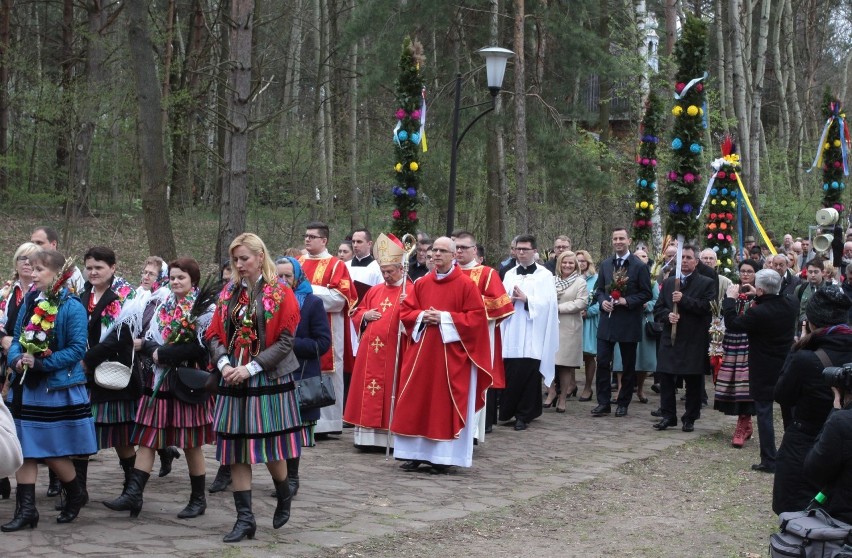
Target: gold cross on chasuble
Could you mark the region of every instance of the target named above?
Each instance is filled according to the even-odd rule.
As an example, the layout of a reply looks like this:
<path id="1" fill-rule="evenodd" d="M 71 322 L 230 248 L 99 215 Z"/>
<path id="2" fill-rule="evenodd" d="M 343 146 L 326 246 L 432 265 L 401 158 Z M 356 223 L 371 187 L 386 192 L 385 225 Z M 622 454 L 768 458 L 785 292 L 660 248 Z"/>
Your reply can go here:
<path id="1" fill-rule="evenodd" d="M 378 353 L 381 348 L 385 346 L 385 344 L 381 342 L 380 338 L 377 336 L 374 341 L 369 345 L 374 348 L 375 353 Z"/>
<path id="2" fill-rule="evenodd" d="M 379 305 L 383 308 L 382 309 L 383 314 L 387 309 L 389 307 L 393 306 L 393 302 L 389 301 L 389 297 L 384 298 L 386 299 Z"/>
<path id="3" fill-rule="evenodd" d="M 370 390 L 371 396 L 374 396 L 376 392 L 382 389 L 380 385 L 378 385 L 375 379 L 372 379 L 371 383 L 366 387 L 366 388 L 369 392 Z"/>

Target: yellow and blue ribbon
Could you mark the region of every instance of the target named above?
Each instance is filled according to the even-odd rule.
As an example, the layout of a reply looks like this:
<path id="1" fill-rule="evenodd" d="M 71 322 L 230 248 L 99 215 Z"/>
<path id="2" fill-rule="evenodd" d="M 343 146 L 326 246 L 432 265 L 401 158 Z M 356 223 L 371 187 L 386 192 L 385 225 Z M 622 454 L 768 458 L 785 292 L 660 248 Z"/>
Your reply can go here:
<path id="1" fill-rule="evenodd" d="M 770 240 L 757 215 L 752 205 L 747 192 L 744 187 L 740 178 L 739 173 L 737 173 L 738 193 L 738 199 L 743 203 L 739 203 L 737 207 L 738 211 L 738 223 L 741 221 L 740 216 L 740 206 L 745 204 L 746 211 L 759 233 L 763 242 L 769 249 L 772 255 L 778 254 L 774 245 Z M 742 242 L 740 239 L 740 249 L 742 249 Z"/>

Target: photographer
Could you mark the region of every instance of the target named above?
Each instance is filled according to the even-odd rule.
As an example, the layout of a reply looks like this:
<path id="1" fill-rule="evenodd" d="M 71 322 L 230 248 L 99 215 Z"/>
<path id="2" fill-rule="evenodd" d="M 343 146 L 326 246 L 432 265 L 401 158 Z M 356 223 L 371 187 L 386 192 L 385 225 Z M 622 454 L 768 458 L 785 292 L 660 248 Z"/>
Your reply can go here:
<path id="1" fill-rule="evenodd" d="M 834 408 L 843 410 L 834 411 L 829 417 L 804 462 L 804 473 L 829 497 L 823 507 L 833 518 L 852 524 L 852 363 L 843 366 L 826 368 L 823 374 L 826 382 L 830 385 L 834 394 Z"/>
<path id="2" fill-rule="evenodd" d="M 785 431 L 777 456 L 773 493 L 773 511 L 777 514 L 804 509 L 821 487 L 802 471 L 804 461 L 832 408 L 833 395 L 822 374 L 826 364 L 831 365 L 852 362 L 852 330 L 847 325 L 847 313 L 852 303 L 838 287 L 829 285 L 819 289 L 811 297 L 805 310 L 810 333 L 804 336 L 797 342 L 785 363 L 774 393 L 775 401 L 783 407 L 792 408 L 792 419 Z"/>

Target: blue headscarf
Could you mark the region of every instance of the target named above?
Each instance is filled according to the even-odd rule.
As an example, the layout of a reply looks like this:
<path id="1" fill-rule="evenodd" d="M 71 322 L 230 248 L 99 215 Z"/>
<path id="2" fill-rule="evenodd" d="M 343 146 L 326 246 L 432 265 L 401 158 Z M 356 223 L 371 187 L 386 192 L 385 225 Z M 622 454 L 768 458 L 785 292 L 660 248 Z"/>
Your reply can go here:
<path id="1" fill-rule="evenodd" d="M 307 279 L 297 259 L 287 256 L 286 259 L 293 265 L 294 280 L 296 284 L 295 288 L 293 289 L 298 301 L 300 310 L 303 304 L 307 294 L 312 294 L 312 287 L 310 283 Z"/>

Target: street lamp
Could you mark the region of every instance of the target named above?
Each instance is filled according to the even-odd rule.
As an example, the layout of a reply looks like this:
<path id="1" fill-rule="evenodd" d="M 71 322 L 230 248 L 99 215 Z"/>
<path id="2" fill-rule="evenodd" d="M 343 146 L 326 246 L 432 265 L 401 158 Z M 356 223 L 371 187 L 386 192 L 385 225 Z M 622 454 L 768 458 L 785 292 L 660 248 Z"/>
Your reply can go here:
<path id="1" fill-rule="evenodd" d="M 498 47 L 487 47 L 476 51 L 485 58 L 488 89 L 491 94 L 491 100 L 473 105 L 462 107 L 460 105 L 461 96 L 462 74 L 458 72 L 456 80 L 451 153 L 447 218 L 447 236 L 450 236 L 454 228 L 458 147 L 471 127 L 485 115 L 494 110 L 497 96 L 501 89 L 507 63 L 514 54 L 511 50 Z M 474 118 L 459 136 L 459 120 L 461 110 L 481 106 L 487 104 L 491 105 Z"/>

